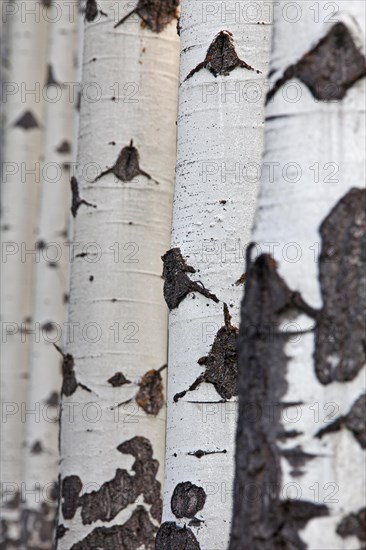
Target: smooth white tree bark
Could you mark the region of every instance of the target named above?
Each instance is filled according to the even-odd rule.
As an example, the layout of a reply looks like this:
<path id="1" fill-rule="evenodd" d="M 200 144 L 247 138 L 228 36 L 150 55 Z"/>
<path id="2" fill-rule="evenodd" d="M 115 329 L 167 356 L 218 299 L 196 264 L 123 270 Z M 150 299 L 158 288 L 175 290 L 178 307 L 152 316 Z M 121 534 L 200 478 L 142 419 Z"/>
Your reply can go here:
<path id="1" fill-rule="evenodd" d="M 74 132 L 77 96 L 71 87 L 75 81 L 75 64 L 79 15 L 79 7 L 76 2 L 73 9 L 69 1 L 58 0 L 52 4 L 49 15 L 55 19 L 50 26 L 47 62 L 58 84 L 48 86 L 47 95 L 51 99 L 47 102 L 45 122 L 43 165 L 37 221 L 37 245 L 39 256 L 35 265 L 32 322 L 32 327 L 36 332 L 31 344 L 30 370 L 27 397 L 27 409 L 40 411 L 26 419 L 26 445 L 24 451 L 24 478 L 31 492 L 25 494 L 22 516 L 22 543 L 24 548 L 51 549 L 55 535 L 55 529 L 59 459 L 58 441 L 59 429 L 58 419 L 59 397 L 62 382 L 60 357 L 52 343 L 62 346 L 65 329 L 69 263 L 69 248 L 64 245 L 67 241 L 70 200 L 70 164 L 74 159 Z"/>
<path id="2" fill-rule="evenodd" d="M 262 178 L 252 239 L 256 244 L 256 254 L 252 251 L 242 310 L 240 345 L 240 409 L 237 440 L 237 461 L 235 503 L 231 550 L 251 548 L 258 550 L 281 548 L 352 549 L 364 546 L 365 496 L 365 377 L 364 318 L 361 309 L 365 307 L 365 160 L 365 3 L 357 1 L 339 1 L 331 19 L 329 2 L 300 3 L 301 14 L 284 17 L 285 1 L 275 5 L 271 72 L 272 90 L 266 111 L 265 149 Z M 256 489 L 255 497 L 245 490 L 251 483 Z M 294 333 L 287 339 L 281 332 Z"/>
<path id="3" fill-rule="evenodd" d="M 74 254 L 72 265 L 69 318 L 74 334 L 69 333 L 65 353 L 61 426 L 61 501 L 58 530 L 58 550 L 102 547 L 106 539 L 115 548 L 154 548 L 154 539 L 161 517 L 161 483 L 163 479 L 165 440 L 165 411 L 163 385 L 167 349 L 167 315 L 162 293 L 161 256 L 168 247 L 175 162 L 178 71 L 178 41 L 174 16 L 159 34 L 141 24 L 141 17 L 133 15 L 116 28 L 114 27 L 132 8 L 130 3 L 109 0 L 97 3 L 88 2 L 86 8 L 83 76 L 77 171 L 73 180 Z M 119 179 L 112 173 L 102 174 L 115 164 L 121 152 L 120 161 L 115 169 Z M 139 155 L 139 169 L 136 163 L 136 150 Z"/>
<path id="4" fill-rule="evenodd" d="M 10 4 L 13 10 L 10 43 L 11 54 L 6 95 L 4 101 L 7 114 L 5 132 L 4 163 L 2 175 L 2 263 L 1 292 L 2 315 L 1 384 L 2 418 L 1 470 L 2 478 L 2 539 L 6 549 L 18 544 L 20 534 L 19 505 L 21 494 L 26 489 L 22 473 L 22 449 L 27 379 L 28 375 L 30 338 L 27 334 L 31 321 L 32 275 L 35 255 L 26 253 L 34 250 L 35 237 L 34 232 L 40 172 L 40 160 L 42 140 L 44 103 L 42 89 L 46 76 L 46 63 L 48 22 L 46 9 L 39 1 L 23 2 L 19 0 Z"/>
<path id="5" fill-rule="evenodd" d="M 230 529 L 236 411 L 237 407 L 235 341 L 243 277 L 243 256 L 252 225 L 262 150 L 264 114 L 265 78 L 268 66 L 270 33 L 270 13 L 264 2 L 258 2 L 258 11 L 253 14 L 248 2 L 207 3 L 195 0 L 186 0 L 182 3 L 180 24 L 181 52 L 176 185 L 173 214 L 172 249 L 179 249 L 186 264 L 197 271 L 188 277 L 197 283 L 195 292 L 189 292 L 176 308 L 173 302 L 169 320 L 168 400 L 166 470 L 165 478 L 163 524 L 159 533 L 158 548 L 179 546 L 178 541 L 183 537 L 188 547 L 220 550 L 226 547 Z M 225 325 L 223 306 L 225 302 L 232 317 L 231 324 L 226 314 L 227 329 L 220 332 L 222 337 L 228 336 L 229 351 L 222 341 L 213 352 L 227 354 L 221 374 L 209 370 L 213 357 L 200 366 L 197 360 L 209 354 L 219 330 Z M 168 262 L 179 257 L 174 250 L 165 257 L 166 296 L 180 278 L 173 274 L 169 285 Z M 205 380 L 217 377 L 217 385 L 203 381 L 193 390 L 178 396 L 190 387 L 201 374 Z M 193 505 L 177 511 L 181 497 Z M 216 295 L 217 300 L 207 297 L 207 291 Z M 206 59 L 206 68 L 201 64 Z"/>

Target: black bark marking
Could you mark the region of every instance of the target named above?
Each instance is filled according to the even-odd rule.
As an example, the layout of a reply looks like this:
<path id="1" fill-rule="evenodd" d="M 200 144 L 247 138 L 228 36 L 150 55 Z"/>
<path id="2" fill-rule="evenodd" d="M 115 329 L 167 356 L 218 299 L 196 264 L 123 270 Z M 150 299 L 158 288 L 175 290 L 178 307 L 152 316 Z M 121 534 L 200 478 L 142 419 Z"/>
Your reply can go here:
<path id="1" fill-rule="evenodd" d="M 141 18 L 143 24 L 152 32 L 159 33 L 172 21 L 178 17 L 178 12 L 179 0 L 138 0 L 137 6 L 117 23 L 113 26 L 116 28 L 125 22 L 131 15 L 136 14 Z"/>
<path id="2" fill-rule="evenodd" d="M 189 73 L 185 80 L 187 80 L 202 69 L 207 69 L 216 77 L 220 75 L 226 76 L 237 67 L 241 67 L 251 71 L 256 71 L 259 75 L 260 71 L 255 69 L 239 58 L 236 52 L 233 39 L 233 35 L 228 31 L 221 31 L 213 40 L 209 47 L 204 61 L 202 62 Z"/>
<path id="3" fill-rule="evenodd" d="M 75 365 L 73 356 L 69 353 L 65 354 L 62 351 L 60 347 L 55 344 L 53 344 L 57 351 L 61 354 L 63 358 L 62 367 L 62 382 L 61 395 L 64 395 L 68 397 L 72 395 L 75 391 L 78 386 L 89 392 L 92 392 L 88 387 L 81 383 L 77 381 L 74 369 Z"/>
<path id="4" fill-rule="evenodd" d="M 93 549 L 114 550 L 139 550 L 143 547 L 146 550 L 154 550 L 155 544 L 155 536 L 158 528 L 152 523 L 147 512 L 142 506 L 138 506 L 133 512 L 130 518 L 122 525 L 117 525 L 110 527 L 99 527 L 95 529 L 82 540 L 74 544 L 70 550 L 88 550 Z"/>
<path id="5" fill-rule="evenodd" d="M 293 468 L 298 468 L 304 466 L 309 461 L 314 459 L 317 455 L 312 454 L 304 452 L 300 445 L 290 449 L 283 449 L 280 454 L 285 457 Z"/>
<path id="6" fill-rule="evenodd" d="M 56 79 L 54 75 L 53 68 L 51 64 L 47 65 L 47 73 L 45 87 L 51 86 L 51 85 L 59 87 L 61 87 L 61 83 L 58 81 Z"/>
<path id="7" fill-rule="evenodd" d="M 56 148 L 56 152 L 60 153 L 61 154 L 66 154 L 71 152 L 71 144 L 66 140 L 65 140 L 60 143 L 60 145 Z"/>
<path id="8" fill-rule="evenodd" d="M 102 15 L 107 17 L 107 14 L 99 9 L 96 0 L 87 0 L 85 11 L 85 21 L 90 22 L 94 21 L 98 14 L 99 13 Z"/>
<path id="9" fill-rule="evenodd" d="M 361 541 L 366 541 L 366 509 L 365 507 L 356 512 L 344 517 L 337 527 L 336 531 L 338 535 L 344 538 L 351 536 L 355 536 Z"/>
<path id="10" fill-rule="evenodd" d="M 344 427 L 351 431 L 363 450 L 366 449 L 366 425 L 365 421 L 366 413 L 366 394 L 362 394 L 355 402 L 347 415 L 339 417 L 332 423 L 318 431 L 315 437 L 321 438 L 325 435 L 339 431 Z"/>
<path id="11" fill-rule="evenodd" d="M 121 386 L 125 384 L 129 384 L 132 382 L 126 378 L 123 374 L 122 372 L 116 372 L 109 380 L 108 378 L 108 383 L 110 383 L 113 387 L 117 387 Z"/>
<path id="12" fill-rule="evenodd" d="M 187 264 L 179 248 L 173 248 L 167 252 L 162 257 L 163 263 L 164 297 L 169 309 L 171 310 L 177 307 L 190 292 L 198 292 L 207 298 L 211 299 L 218 304 L 219 299 L 205 288 L 202 283 L 193 281 L 188 277 L 187 273 L 196 273 L 195 269 Z"/>
<path id="13" fill-rule="evenodd" d="M 343 100 L 349 88 L 360 79 L 366 76 L 366 61 L 364 56 L 358 49 L 349 30 L 344 23 L 340 22 L 332 27 L 328 33 L 313 49 L 308 52 L 296 63 L 288 67 L 281 78 L 277 81 L 267 95 L 267 103 L 285 83 L 292 79 L 297 78 L 307 86 L 315 98 L 323 101 L 332 100 Z"/>
<path id="14" fill-rule="evenodd" d="M 31 454 L 41 454 L 44 450 L 41 441 L 37 440 L 37 442 L 36 440 L 32 446 L 31 446 L 30 450 Z"/>
<path id="15" fill-rule="evenodd" d="M 234 284 L 236 285 L 234 286 L 238 286 L 245 283 L 246 277 L 246 273 L 243 273 L 238 280 L 236 280 Z"/>
<path id="16" fill-rule="evenodd" d="M 206 495 L 204 489 L 195 485 L 188 481 L 179 483 L 175 488 L 171 500 L 171 508 L 174 515 L 178 518 L 193 518 L 196 514 L 199 511 L 203 508 L 206 500 Z"/>
<path id="17" fill-rule="evenodd" d="M 161 372 L 167 366 L 165 365 L 158 370 L 152 369 L 147 372 L 142 378 L 139 385 L 139 389 L 135 398 L 138 405 L 144 410 L 146 414 L 157 415 L 163 406 L 164 402 L 163 384 Z"/>
<path id="18" fill-rule="evenodd" d="M 62 480 L 61 487 L 61 506 L 62 512 L 64 519 L 68 520 L 73 518 L 79 505 L 79 495 L 82 489 L 82 483 L 80 479 L 77 475 L 71 475 L 66 477 Z"/>
<path id="19" fill-rule="evenodd" d="M 221 450 L 209 451 L 204 451 L 200 449 L 199 450 L 192 452 L 188 452 L 187 454 L 191 456 L 194 456 L 199 459 L 205 456 L 213 454 L 226 454 L 227 452 L 227 450 L 225 449 Z"/>
<path id="20" fill-rule="evenodd" d="M 94 183 L 108 174 L 111 173 L 122 182 L 127 182 L 132 181 L 135 177 L 140 175 L 158 184 L 159 182 L 152 178 L 150 174 L 141 169 L 139 165 L 139 154 L 137 149 L 133 145 L 133 139 L 128 146 L 123 147 L 114 165 L 101 173 L 95 178 Z"/>
<path id="21" fill-rule="evenodd" d="M 39 128 L 40 126 L 37 121 L 33 114 L 29 111 L 27 111 L 14 123 L 14 127 L 19 127 L 25 130 L 30 130 L 35 128 Z"/>
<path id="22" fill-rule="evenodd" d="M 340 200 L 320 226 L 320 234 L 322 238 L 322 247 L 319 259 L 319 279 L 324 306 L 318 319 L 315 346 L 315 367 L 318 380 L 323 384 L 328 384 L 334 381 L 344 382 L 353 380 L 366 362 L 366 318 L 364 314 L 366 307 L 366 295 L 364 291 L 366 283 L 366 190 L 353 188 Z"/>
<path id="23" fill-rule="evenodd" d="M 208 356 L 199 359 L 197 364 L 204 365 L 206 369 L 188 389 L 175 395 L 174 398 L 175 403 L 189 391 L 193 391 L 203 382 L 213 384 L 218 394 L 225 400 L 231 399 L 235 395 L 237 395 L 238 391 L 237 341 L 238 337 L 238 328 L 231 324 L 231 317 L 228 310 L 227 304 L 224 304 L 224 309 L 225 325 L 219 329 Z"/>
<path id="24" fill-rule="evenodd" d="M 67 528 L 62 524 L 59 524 L 56 531 L 56 538 L 57 540 L 63 538 L 63 537 L 69 529 Z"/>
<path id="25" fill-rule="evenodd" d="M 200 546 L 196 538 L 191 529 L 190 529 L 185 526 L 181 527 L 172 522 L 165 522 L 160 527 L 156 536 L 156 541 L 155 550 L 200 550 Z"/>
<path id="26" fill-rule="evenodd" d="M 57 407 L 59 404 L 59 396 L 58 392 L 52 392 L 49 397 L 45 400 L 45 404 L 49 406 Z"/>
<path id="27" fill-rule="evenodd" d="M 162 510 L 161 485 L 156 476 L 159 466 L 158 460 L 153 459 L 153 451 L 150 441 L 143 437 L 137 436 L 117 446 L 117 450 L 122 453 L 132 455 L 135 459 L 132 469 L 135 475 L 130 475 L 125 469 L 117 469 L 113 479 L 105 482 L 98 491 L 83 494 L 78 500 L 77 505 L 81 507 L 81 516 L 83 524 L 90 524 L 96 521 L 111 521 L 119 512 L 135 502 L 138 497 L 142 495 L 146 503 L 151 505 L 150 512 L 153 518 L 160 522 Z"/>
<path id="28" fill-rule="evenodd" d="M 85 200 L 80 198 L 79 192 L 79 188 L 77 179 L 73 176 L 71 179 L 72 202 L 71 208 L 71 212 L 74 218 L 76 217 L 79 207 L 83 204 L 87 206 L 89 206 L 93 208 L 97 208 L 97 206 L 88 202 Z"/>
<path id="29" fill-rule="evenodd" d="M 251 244 L 247 250 L 247 271 L 246 290 L 241 307 L 241 320 L 238 345 L 239 383 L 239 412 L 236 441 L 236 476 L 234 486 L 234 508 L 230 550 L 245 548 L 256 550 L 301 550 L 307 548 L 297 532 L 312 518 L 329 514 L 327 507 L 309 502 L 281 500 L 282 475 L 280 462 L 282 453 L 277 441 L 283 434 L 281 423 L 281 407 L 275 407 L 271 415 L 262 414 L 253 422 L 247 422 L 247 406 L 249 402 L 258 411 L 262 410 L 263 403 L 280 403 L 287 390 L 287 358 L 283 349 L 289 335 L 280 331 L 281 321 L 292 313 L 302 311 L 313 316 L 315 312 L 305 304 L 300 294 L 291 290 L 277 272 L 277 264 L 269 254 L 262 254 L 255 261 L 251 262 L 251 251 L 255 245 Z M 255 499 L 248 495 L 248 488 L 255 488 Z M 271 326 L 271 336 L 268 335 L 268 326 Z"/>

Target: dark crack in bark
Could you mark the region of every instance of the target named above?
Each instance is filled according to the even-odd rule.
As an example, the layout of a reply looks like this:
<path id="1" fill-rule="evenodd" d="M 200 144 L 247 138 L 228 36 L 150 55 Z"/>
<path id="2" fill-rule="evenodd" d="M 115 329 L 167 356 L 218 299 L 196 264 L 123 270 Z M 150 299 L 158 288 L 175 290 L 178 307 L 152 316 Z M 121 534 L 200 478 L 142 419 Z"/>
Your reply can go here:
<path id="1" fill-rule="evenodd" d="M 178 518 L 193 518 L 204 506 L 206 499 L 206 494 L 203 488 L 195 485 L 188 481 L 184 482 L 178 483 L 173 492 L 171 499 L 171 509 L 174 515 Z"/>
<path id="2" fill-rule="evenodd" d="M 181 527 L 172 522 L 165 522 L 160 527 L 156 537 L 156 541 L 155 550 L 200 550 L 200 546 L 196 538 L 191 529 L 185 526 Z"/>
<path id="3" fill-rule="evenodd" d="M 227 453 L 227 449 L 210 451 L 205 451 L 201 449 L 197 449 L 199 450 L 193 452 L 189 452 L 186 454 L 190 456 L 194 456 L 199 459 L 200 459 L 205 456 L 215 454 L 225 454 Z"/>
<path id="4" fill-rule="evenodd" d="M 197 292 L 217 303 L 219 302 L 219 299 L 205 288 L 202 283 L 193 281 L 188 277 L 187 273 L 196 273 L 195 269 L 187 264 L 179 248 L 173 248 L 166 252 L 162 258 L 164 266 L 163 268 L 164 290 L 164 297 L 170 311 L 178 306 L 190 292 Z"/>
<path id="5" fill-rule="evenodd" d="M 366 190 L 353 188 L 340 200 L 320 226 L 322 245 L 319 261 L 319 278 L 323 303 L 323 307 L 317 323 L 314 359 L 317 378 L 323 384 L 328 384 L 334 381 L 345 382 L 353 380 L 358 374 L 366 362 L 366 318 L 364 314 L 366 306 Z"/>
<path id="6" fill-rule="evenodd" d="M 23 129 L 26 130 L 30 130 L 35 128 L 39 128 L 40 126 L 31 111 L 27 111 L 14 123 L 14 127 L 18 127 Z"/>
<path id="7" fill-rule="evenodd" d="M 119 21 L 115 24 L 114 28 L 116 28 L 125 22 L 131 15 L 136 14 L 141 18 L 143 25 L 153 32 L 159 33 L 172 21 L 178 17 L 179 0 L 138 0 L 137 6 Z"/>
<path id="8" fill-rule="evenodd" d="M 227 76 L 230 72 L 239 67 L 252 71 L 260 72 L 249 65 L 244 61 L 239 58 L 236 52 L 232 33 L 228 31 L 221 31 L 213 40 L 209 47 L 204 61 L 202 62 L 189 73 L 185 79 L 186 81 L 202 69 L 207 69 L 216 77 L 219 75 Z"/>
<path id="9" fill-rule="evenodd" d="M 366 394 L 362 394 L 355 402 L 347 415 L 339 417 L 336 420 L 325 427 L 318 431 L 315 437 L 321 438 L 325 435 L 339 431 L 344 427 L 352 432 L 362 449 L 366 449 L 366 424 L 365 420 L 366 416 Z"/>
<path id="10" fill-rule="evenodd" d="M 155 536 L 158 528 L 152 523 L 147 512 L 142 506 L 138 506 L 133 512 L 130 518 L 122 525 L 117 525 L 110 527 L 99 527 L 95 529 L 82 540 L 74 544 L 70 550 L 89 550 L 93 549 L 114 550 L 140 550 L 142 547 L 145 550 L 154 550 L 155 546 Z"/>
<path id="11" fill-rule="evenodd" d="M 288 67 L 281 78 L 277 81 L 267 95 L 267 104 L 285 83 L 293 79 L 297 78 L 307 86 L 315 98 L 323 101 L 332 100 L 342 100 L 350 88 L 360 79 L 366 76 L 366 61 L 364 56 L 358 49 L 349 30 L 344 23 L 338 21 L 313 49 L 308 52 L 296 63 Z"/>
<path id="12" fill-rule="evenodd" d="M 254 550 L 301 550 L 307 547 L 300 537 L 299 532 L 310 519 L 329 514 L 326 506 L 305 501 L 281 501 L 282 480 L 281 467 L 282 453 L 277 441 L 284 435 L 281 423 L 281 407 L 274 407 L 272 415 L 262 414 L 253 422 L 246 422 L 247 404 L 251 403 L 260 412 L 263 403 L 281 403 L 287 389 L 287 359 L 284 348 L 289 335 L 280 331 L 281 322 L 293 314 L 301 312 L 314 316 L 316 312 L 307 306 L 299 293 L 292 291 L 277 272 L 277 264 L 269 254 L 262 254 L 253 263 L 251 259 L 252 243 L 247 250 L 247 271 L 246 290 L 241 308 L 241 321 L 238 346 L 239 384 L 239 411 L 236 441 L 236 475 L 234 487 L 234 510 L 230 549 L 247 548 Z M 268 335 L 268 326 L 272 327 L 271 336 Z M 254 491 L 254 497 L 249 493 L 249 489 Z"/>
<path id="13" fill-rule="evenodd" d="M 83 204 L 90 207 L 95 208 L 97 208 L 97 206 L 88 202 L 80 197 L 79 192 L 79 187 L 77 179 L 73 176 L 70 181 L 71 184 L 72 198 L 71 212 L 73 217 L 75 218 L 77 214 L 79 207 Z"/>
<path id="14" fill-rule="evenodd" d="M 95 178 L 94 183 L 106 175 L 111 173 L 118 179 L 123 182 L 127 182 L 131 181 L 136 177 L 140 175 L 158 184 L 159 182 L 152 178 L 150 174 L 141 169 L 139 163 L 139 154 L 137 149 L 133 145 L 133 139 L 128 146 L 123 147 L 114 165 L 101 173 Z"/>
<path id="15" fill-rule="evenodd" d="M 238 373 L 237 358 L 237 350 L 238 328 L 231 324 L 231 317 L 228 310 L 227 304 L 224 304 L 224 309 L 225 325 L 219 329 L 208 356 L 203 357 L 198 360 L 198 364 L 205 366 L 205 372 L 199 376 L 187 390 L 177 393 L 174 397 L 175 403 L 189 391 L 193 391 L 203 382 L 213 384 L 218 394 L 225 400 L 231 399 L 235 395 L 237 395 Z"/>
<path id="16" fill-rule="evenodd" d="M 338 535 L 344 538 L 353 536 L 358 538 L 361 541 L 366 541 L 366 508 L 364 507 L 357 512 L 349 514 L 343 518 L 337 527 L 336 531 Z"/>

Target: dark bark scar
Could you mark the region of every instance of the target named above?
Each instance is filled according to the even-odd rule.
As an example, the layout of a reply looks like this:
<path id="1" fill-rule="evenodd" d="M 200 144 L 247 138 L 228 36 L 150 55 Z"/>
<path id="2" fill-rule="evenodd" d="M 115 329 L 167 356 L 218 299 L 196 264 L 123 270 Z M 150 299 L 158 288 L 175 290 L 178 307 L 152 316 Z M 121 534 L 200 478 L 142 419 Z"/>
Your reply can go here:
<path id="1" fill-rule="evenodd" d="M 171 508 L 174 515 L 178 518 L 192 518 L 204 507 L 206 500 L 206 494 L 203 488 L 195 485 L 188 481 L 189 482 L 184 482 L 178 483 L 173 492 L 171 499 Z"/>
<path id="2" fill-rule="evenodd" d="M 89 388 L 83 384 L 77 381 L 74 370 L 75 364 L 73 356 L 70 353 L 64 354 L 59 345 L 53 344 L 56 349 L 61 355 L 63 357 L 62 368 L 62 384 L 61 395 L 70 396 L 74 393 L 78 386 L 87 391 L 92 392 Z"/>
<path id="3" fill-rule="evenodd" d="M 79 207 L 83 204 L 90 207 L 95 208 L 97 208 L 97 206 L 88 202 L 80 197 L 79 192 L 79 188 L 77 179 L 73 176 L 71 179 L 72 202 L 71 208 L 71 212 L 74 218 L 76 217 Z"/>
<path id="4" fill-rule="evenodd" d="M 240 67 L 248 70 L 257 72 L 259 74 L 261 71 L 255 69 L 239 58 L 235 49 L 232 32 L 226 31 L 221 31 L 213 40 L 209 47 L 204 61 L 199 64 L 192 70 L 190 72 L 185 79 L 186 81 L 202 69 L 207 69 L 216 77 L 219 75 L 227 76 L 232 71 L 236 68 Z"/>
<path id="5" fill-rule="evenodd" d="M 366 76 L 366 59 L 357 47 L 350 32 L 344 23 L 338 21 L 312 50 L 308 52 L 296 63 L 288 67 L 281 78 L 275 83 L 272 89 L 268 92 L 266 101 L 269 102 L 283 85 L 290 80 L 297 78 L 305 84 L 316 99 L 325 101 L 330 100 L 342 100 L 350 88 L 360 79 Z"/>
<path id="6" fill-rule="evenodd" d="M 116 372 L 112 377 L 108 379 L 108 383 L 110 383 L 113 387 L 117 387 L 121 386 L 125 384 L 129 384 L 132 382 L 126 378 L 123 374 L 122 372 Z"/>
<path id="7" fill-rule="evenodd" d="M 31 111 L 27 111 L 14 123 L 14 127 L 18 127 L 23 129 L 25 130 L 29 130 L 40 127 L 34 115 L 33 115 Z"/>
<path id="8" fill-rule="evenodd" d="M 54 71 L 52 65 L 48 64 L 50 65 L 47 65 L 47 73 L 45 87 L 51 86 L 62 87 L 62 84 L 58 81 L 54 75 Z"/>
<path id="9" fill-rule="evenodd" d="M 139 385 L 139 389 L 135 398 L 138 405 L 148 414 L 156 416 L 164 405 L 163 381 L 160 372 L 168 366 L 165 365 L 157 370 L 153 369 L 149 370 L 142 378 Z"/>
<path id="10" fill-rule="evenodd" d="M 193 281 L 188 277 L 187 273 L 196 273 L 195 269 L 187 264 L 179 248 L 173 248 L 167 252 L 162 257 L 163 263 L 164 297 L 170 311 L 178 306 L 190 292 L 197 292 L 217 303 L 219 302 L 219 299 L 205 288 L 202 283 Z"/>
<path id="11" fill-rule="evenodd" d="M 366 425 L 365 421 L 366 415 L 366 394 L 362 394 L 354 403 L 347 415 L 338 417 L 335 421 L 320 430 L 316 433 L 315 437 L 321 438 L 325 435 L 340 431 L 343 427 L 352 432 L 362 449 L 366 449 Z"/>
<path id="12" fill-rule="evenodd" d="M 136 14 L 141 18 L 143 25 L 153 32 L 159 33 L 172 21 L 178 18 L 178 14 L 179 0 L 138 0 L 137 6 L 119 21 L 115 24 L 114 28 L 116 28 L 125 22 L 131 15 Z"/>
<path id="13" fill-rule="evenodd" d="M 106 175 L 111 173 L 118 179 L 123 182 L 127 182 L 131 181 L 136 177 L 140 175 L 143 176 L 157 184 L 159 184 L 159 182 L 152 178 L 150 174 L 141 169 L 139 163 L 139 154 L 137 149 L 133 145 L 133 139 L 128 146 L 123 147 L 114 165 L 101 173 L 95 178 L 94 183 Z"/>
<path id="14" fill-rule="evenodd" d="M 365 507 L 356 512 L 357 513 L 352 513 L 344 517 L 338 525 L 336 530 L 337 534 L 343 538 L 353 536 L 357 537 L 361 541 L 366 541 L 366 509 Z"/>
<path id="15" fill-rule="evenodd" d="M 195 536 L 190 528 L 185 526 L 181 527 L 173 522 L 164 522 L 160 527 L 156 537 L 156 543 L 155 550 L 200 550 L 200 546 Z"/>
<path id="16" fill-rule="evenodd" d="M 96 0 L 87 0 L 85 11 L 85 21 L 90 22 L 94 21 L 98 14 L 99 13 L 104 16 L 108 17 L 107 14 L 98 8 L 98 5 Z"/>
<path id="17" fill-rule="evenodd" d="M 199 359 L 197 364 L 204 365 L 206 369 L 204 373 L 199 376 L 187 390 L 177 393 L 174 397 L 175 403 L 189 391 L 193 391 L 203 382 L 209 383 L 213 384 L 219 395 L 225 400 L 231 399 L 237 392 L 238 371 L 237 362 L 237 350 L 238 328 L 231 324 L 231 317 L 228 310 L 227 304 L 224 304 L 224 309 L 225 325 L 219 329 L 208 356 Z"/>

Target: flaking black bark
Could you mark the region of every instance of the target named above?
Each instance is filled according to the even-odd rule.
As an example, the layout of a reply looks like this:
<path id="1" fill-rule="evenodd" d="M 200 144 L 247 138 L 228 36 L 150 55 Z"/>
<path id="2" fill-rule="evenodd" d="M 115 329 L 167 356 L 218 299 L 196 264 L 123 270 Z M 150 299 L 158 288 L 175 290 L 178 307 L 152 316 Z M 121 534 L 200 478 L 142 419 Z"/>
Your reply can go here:
<path id="1" fill-rule="evenodd" d="M 204 506 L 206 499 L 206 494 L 203 488 L 195 485 L 188 481 L 189 482 L 184 482 L 178 483 L 173 492 L 171 499 L 171 509 L 174 515 L 178 518 L 193 518 Z"/>
<path id="2" fill-rule="evenodd" d="M 152 32 L 159 33 L 172 21 L 178 17 L 178 12 L 179 0 L 138 0 L 136 8 L 131 11 L 118 22 L 115 24 L 114 28 L 116 28 L 125 22 L 131 15 L 136 14 L 140 17 L 144 25 L 152 31 Z"/>
<path id="3" fill-rule="evenodd" d="M 156 541 L 155 550 L 200 550 L 200 546 L 196 538 L 191 529 L 185 526 L 181 527 L 172 522 L 165 522 L 160 527 L 156 537 Z"/>
<path id="4" fill-rule="evenodd" d="M 267 103 L 288 80 L 297 78 L 307 86 L 315 98 L 321 100 L 342 100 L 350 88 L 360 79 L 366 76 L 366 61 L 364 56 L 358 49 L 349 30 L 344 23 L 340 22 L 332 27 L 328 33 L 313 49 L 308 52 L 296 63 L 287 68 L 283 75 L 274 85 L 267 95 Z"/>
<path id="5" fill-rule="evenodd" d="M 230 72 L 239 67 L 252 71 L 260 72 L 249 65 L 244 61 L 239 58 L 236 52 L 232 33 L 228 31 L 221 31 L 213 40 L 208 49 L 205 59 L 190 72 L 185 79 L 186 81 L 202 69 L 207 69 L 216 77 L 219 75 L 227 76 Z"/>
<path id="6" fill-rule="evenodd" d="M 179 248 L 172 248 L 162 256 L 164 266 L 163 268 L 164 290 L 164 297 L 170 311 L 178 306 L 190 292 L 198 292 L 204 296 L 218 303 L 219 299 L 205 288 L 202 283 L 193 281 L 188 277 L 187 273 L 196 273 L 195 269 L 187 264 Z"/>

